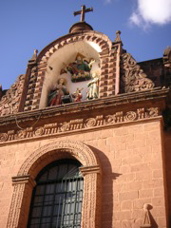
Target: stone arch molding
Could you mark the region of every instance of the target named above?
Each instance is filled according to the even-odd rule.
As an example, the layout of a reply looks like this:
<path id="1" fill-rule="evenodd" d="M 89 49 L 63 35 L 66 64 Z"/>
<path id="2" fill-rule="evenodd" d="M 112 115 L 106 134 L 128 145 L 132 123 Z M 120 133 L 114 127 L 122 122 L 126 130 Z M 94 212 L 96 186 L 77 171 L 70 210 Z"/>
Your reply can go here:
<path id="1" fill-rule="evenodd" d="M 46 63 L 51 56 L 53 54 L 58 50 L 68 44 L 74 43 L 80 41 L 87 41 L 92 42 L 98 45 L 101 49 L 100 55 L 109 53 L 112 47 L 112 43 L 110 39 L 105 35 L 99 32 L 91 31 L 88 32 L 84 32 L 77 34 L 69 34 L 58 39 L 53 42 L 43 49 L 39 54 L 37 59 L 38 63 L 42 63 L 40 62 Z"/>
<path id="2" fill-rule="evenodd" d="M 26 227 L 27 225 L 30 204 L 33 187 L 36 185 L 35 178 L 39 171 L 48 164 L 53 161 L 59 159 L 63 158 L 70 157 L 74 158 L 80 161 L 83 165 L 80 170 L 84 178 L 84 191 L 82 211 L 82 222 L 81 227 L 84 228 L 99 228 L 100 226 L 101 190 L 101 170 L 99 162 L 97 157 L 91 149 L 86 145 L 80 142 L 62 141 L 48 144 L 40 148 L 33 152 L 29 158 L 25 160 L 19 171 L 17 176 L 13 177 L 12 178 L 13 185 L 14 187 L 11 204 L 7 224 L 7 228 L 13 228 Z"/>
<path id="3" fill-rule="evenodd" d="M 24 110 L 27 111 L 31 109 L 33 110 L 36 109 L 43 108 L 45 105 L 43 101 L 47 99 L 47 95 L 49 88 L 49 81 L 50 83 L 49 77 L 45 80 L 47 74 L 51 75 L 53 71 L 50 63 L 49 65 L 49 61 L 52 60 L 51 57 L 55 55 L 57 52 L 71 44 L 75 44 L 79 42 L 93 43 L 94 47 L 99 50 L 97 52 L 99 56 L 101 75 L 99 90 L 99 97 L 103 97 L 106 90 L 105 86 L 105 82 L 106 75 L 108 71 L 114 72 L 113 65 L 109 67 L 107 65 L 108 60 L 111 62 L 114 57 L 112 53 L 112 41 L 105 35 L 99 32 L 91 31 L 87 31 L 89 32 L 85 32 L 79 33 L 66 35 L 56 40 L 50 44 L 41 51 L 37 57 L 36 62 L 36 70 L 34 66 L 31 71 L 29 86 L 29 88 L 34 88 L 34 95 L 31 89 L 27 91 L 26 100 L 29 100 L 25 104 Z M 114 91 L 114 84 L 111 89 L 111 81 L 109 90 Z M 30 101 L 30 97 L 34 98 Z M 36 78 L 36 81 L 31 79 Z"/>
<path id="4" fill-rule="evenodd" d="M 84 167 L 93 166 L 98 166 L 99 164 L 97 158 L 92 150 L 86 145 L 80 142 L 62 141 L 58 142 L 56 142 L 48 144 L 38 149 L 32 153 L 29 157 L 23 164 L 20 169 L 18 173 L 18 176 L 30 175 L 34 175 L 35 177 L 34 170 L 35 166 L 38 166 L 38 163 L 43 163 L 44 166 L 44 164 L 43 160 L 51 160 L 62 158 L 65 156 L 67 156 L 66 153 L 81 162 Z M 48 158 L 50 155 L 51 159 Z"/>

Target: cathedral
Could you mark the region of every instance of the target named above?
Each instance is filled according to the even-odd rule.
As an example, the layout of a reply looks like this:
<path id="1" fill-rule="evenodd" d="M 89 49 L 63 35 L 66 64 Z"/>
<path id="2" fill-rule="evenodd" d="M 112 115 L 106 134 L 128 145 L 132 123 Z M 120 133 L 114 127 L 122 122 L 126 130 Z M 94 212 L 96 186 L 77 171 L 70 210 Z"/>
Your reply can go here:
<path id="1" fill-rule="evenodd" d="M 171 175 L 171 99 L 170 95 L 171 75 L 171 47 L 166 47 L 160 58 L 141 62 L 137 62 L 133 57 L 123 46 L 121 32 L 117 31 L 113 41 L 109 39 L 107 35 L 97 31 L 85 21 L 85 15 L 93 9 L 82 6 L 80 10 L 73 13 L 80 16 L 80 21 L 72 25 L 67 34 L 53 41 L 40 52 L 35 50 L 26 67 L 26 73 L 19 76 L 11 87 L 7 90 L 0 86 L 0 176 L 0 227 L 5 228 L 161 228 L 171 228 L 171 184 L 169 180 Z"/>

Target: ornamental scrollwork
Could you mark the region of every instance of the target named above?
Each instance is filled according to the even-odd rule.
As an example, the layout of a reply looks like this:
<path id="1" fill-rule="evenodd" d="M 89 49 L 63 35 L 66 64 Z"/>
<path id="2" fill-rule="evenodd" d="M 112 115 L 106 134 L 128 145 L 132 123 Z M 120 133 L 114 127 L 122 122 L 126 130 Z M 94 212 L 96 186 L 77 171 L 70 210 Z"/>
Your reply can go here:
<path id="1" fill-rule="evenodd" d="M 37 136 L 42 136 L 43 135 L 45 130 L 44 131 L 44 127 L 40 127 L 36 129 L 34 133 L 36 137 Z"/>
<path id="2" fill-rule="evenodd" d="M 124 117 L 126 121 L 134 121 L 136 119 L 137 115 L 137 113 L 133 111 L 130 111 L 126 113 L 125 117 Z"/>
<path id="3" fill-rule="evenodd" d="M 25 138 L 26 136 L 26 130 L 20 130 L 18 133 L 18 138 L 21 139 Z"/>
<path id="4" fill-rule="evenodd" d="M 116 116 L 114 115 L 107 115 L 106 118 L 106 124 L 111 124 L 115 123 L 116 119 Z"/>
<path id="5" fill-rule="evenodd" d="M 148 108 L 149 115 L 150 117 L 154 117 L 158 116 L 159 112 L 158 108 L 154 107 L 150 107 L 152 108 Z"/>
<path id="6" fill-rule="evenodd" d="M 6 116 L 4 115 L 14 114 L 18 112 L 22 92 L 24 83 L 24 76 L 26 75 L 20 75 L 16 81 L 1 99 L 0 102 L 0 116 Z"/>
<path id="7" fill-rule="evenodd" d="M 0 133 L 0 142 L 4 142 L 8 140 L 8 134 L 6 133 Z"/>
<path id="8" fill-rule="evenodd" d="M 149 79 L 148 80 L 147 76 L 141 68 L 140 65 L 138 65 L 134 58 L 128 53 L 124 53 L 122 56 L 121 60 L 122 64 L 122 68 L 121 83 L 121 88 L 123 92 L 132 92 L 143 91 L 151 89 L 154 87 L 154 83 Z"/>
<path id="9" fill-rule="evenodd" d="M 96 119 L 94 118 L 90 118 L 86 120 L 85 125 L 87 127 L 92 127 L 96 125 Z"/>
<path id="10" fill-rule="evenodd" d="M 69 130 L 70 128 L 70 123 L 66 122 L 64 122 L 60 128 L 61 131 L 64 132 Z"/>

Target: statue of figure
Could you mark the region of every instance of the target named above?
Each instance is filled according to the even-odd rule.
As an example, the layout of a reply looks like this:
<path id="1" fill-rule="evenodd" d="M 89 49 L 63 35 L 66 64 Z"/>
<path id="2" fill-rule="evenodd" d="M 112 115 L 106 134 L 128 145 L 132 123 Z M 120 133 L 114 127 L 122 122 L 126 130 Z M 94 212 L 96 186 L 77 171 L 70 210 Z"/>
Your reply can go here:
<path id="1" fill-rule="evenodd" d="M 74 98 L 74 102 L 80 102 L 82 98 L 82 93 L 80 92 L 84 89 L 83 88 L 81 89 L 77 88 L 76 92 L 73 93 L 72 96 Z"/>
<path id="2" fill-rule="evenodd" d="M 72 63 L 70 63 L 67 67 L 67 72 L 68 70 L 71 74 L 71 78 L 72 82 L 76 82 L 80 81 L 89 80 L 91 77 L 90 72 L 92 64 L 92 62 L 90 66 L 88 61 L 85 59 L 84 58 L 81 54 L 79 54 L 76 56 L 76 60 Z"/>
<path id="3" fill-rule="evenodd" d="M 90 71 L 90 69 L 87 62 L 83 60 L 83 59 L 79 54 L 76 58 L 75 62 L 69 64 L 69 68 L 72 74 L 73 73 L 77 73 L 75 74 L 82 73 L 85 71 L 88 72 Z"/>
<path id="4" fill-rule="evenodd" d="M 62 104 L 62 96 L 70 94 L 69 93 L 69 92 L 66 87 L 66 79 L 62 78 L 60 78 L 60 80 L 59 78 L 55 87 L 50 93 L 48 97 L 48 106 L 52 106 Z"/>
<path id="5" fill-rule="evenodd" d="M 96 62 L 95 59 L 91 58 L 89 64 L 88 64 L 90 69 L 91 69 L 93 64 Z"/>
<path id="6" fill-rule="evenodd" d="M 92 80 L 87 84 L 89 85 L 87 85 L 89 89 L 87 95 L 87 99 L 94 99 L 98 98 L 98 94 L 99 90 L 98 92 L 99 87 L 98 83 L 99 81 L 99 77 L 97 73 L 98 72 L 93 72 L 92 75 Z"/>

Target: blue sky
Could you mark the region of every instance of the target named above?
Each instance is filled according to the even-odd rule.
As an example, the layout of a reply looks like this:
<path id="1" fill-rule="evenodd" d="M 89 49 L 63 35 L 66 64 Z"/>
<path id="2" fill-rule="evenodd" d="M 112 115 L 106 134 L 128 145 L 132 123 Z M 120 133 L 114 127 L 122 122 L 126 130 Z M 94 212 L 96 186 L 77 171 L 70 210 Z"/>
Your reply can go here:
<path id="1" fill-rule="evenodd" d="M 115 40 L 115 32 L 120 29 L 122 33 L 121 37 L 125 48 L 138 62 L 162 57 L 164 49 L 168 46 L 171 46 L 171 0 L 61 0 L 8 0 L 0 0 L 0 28 L 1 32 L 0 39 L 0 48 L 1 52 L 0 59 L 0 82 L 5 90 L 10 87 L 19 75 L 25 73 L 28 61 L 32 56 L 34 48 L 40 51 L 47 45 L 61 36 L 67 34 L 71 25 L 79 21 L 79 16 L 74 17 L 73 12 L 80 9 L 82 4 L 88 7 L 93 7 L 94 11 L 86 14 L 86 22 L 88 23 L 97 31 L 105 33 L 111 40 Z"/>

